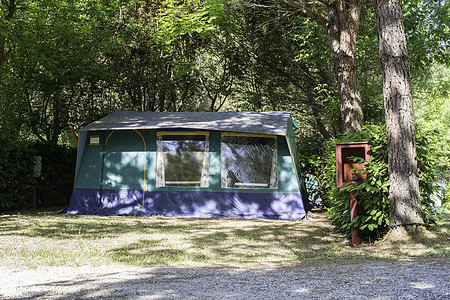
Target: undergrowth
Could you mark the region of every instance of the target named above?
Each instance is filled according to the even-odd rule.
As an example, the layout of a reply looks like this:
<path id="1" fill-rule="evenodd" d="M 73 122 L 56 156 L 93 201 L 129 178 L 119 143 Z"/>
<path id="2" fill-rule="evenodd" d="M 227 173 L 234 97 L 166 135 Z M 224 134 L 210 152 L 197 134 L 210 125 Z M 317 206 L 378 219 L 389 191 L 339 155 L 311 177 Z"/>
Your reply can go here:
<path id="1" fill-rule="evenodd" d="M 349 238 L 352 225 L 360 229 L 362 240 L 371 242 L 381 239 L 389 230 L 389 191 L 388 154 L 386 132 L 385 127 L 380 125 L 367 125 L 361 132 L 344 134 L 340 138 L 328 141 L 326 154 L 324 159 L 325 171 L 321 178 L 324 204 L 328 211 L 328 215 L 337 229 Z M 436 225 L 441 215 L 441 210 L 436 207 L 432 197 L 437 188 L 435 183 L 438 178 L 443 175 L 443 171 L 439 164 L 438 152 L 431 146 L 438 133 L 434 131 L 424 131 L 418 128 L 416 142 L 418 163 L 420 194 L 422 201 L 422 215 L 425 223 L 431 226 Z M 362 158 L 350 157 L 353 161 L 364 165 L 365 170 L 353 170 L 357 172 L 363 172 L 367 177 L 365 182 L 358 184 L 352 184 L 342 189 L 338 189 L 336 185 L 335 147 L 336 143 L 353 142 L 361 142 L 366 140 L 370 145 L 370 160 L 365 162 Z M 359 207 L 359 216 L 351 223 L 350 216 L 350 206 L 349 195 L 351 191 L 355 191 Z"/>

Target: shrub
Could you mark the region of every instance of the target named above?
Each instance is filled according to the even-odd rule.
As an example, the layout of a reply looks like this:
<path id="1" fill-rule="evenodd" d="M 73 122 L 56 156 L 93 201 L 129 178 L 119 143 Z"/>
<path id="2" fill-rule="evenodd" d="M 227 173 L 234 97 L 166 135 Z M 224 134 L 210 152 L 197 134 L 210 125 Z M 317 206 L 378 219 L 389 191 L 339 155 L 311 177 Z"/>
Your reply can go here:
<path id="1" fill-rule="evenodd" d="M 0 137 L 1 148 L 0 155 L 0 211 L 31 209 L 35 198 L 37 208 L 64 205 L 68 203 L 73 186 L 76 155 L 76 150 L 68 147 L 48 143 L 32 142 L 14 139 L 3 133 Z M 42 156 L 42 176 L 39 178 L 34 178 L 33 169 L 34 171 L 35 156 Z"/>
<path id="2" fill-rule="evenodd" d="M 23 209 L 30 207 L 33 196 L 33 190 L 36 182 L 33 176 L 34 156 L 33 151 L 27 143 L 11 139 L 8 135 L 2 134 L 0 137 L 1 148 L 0 155 L 0 211 Z"/>
<path id="3" fill-rule="evenodd" d="M 443 192 L 442 207 L 447 210 L 450 210 L 450 182 L 448 182 L 444 191 Z"/>
<path id="4" fill-rule="evenodd" d="M 374 240 L 383 236 L 389 228 L 389 179 L 387 158 L 388 154 L 386 132 L 385 127 L 381 125 L 367 125 L 361 132 L 343 135 L 338 139 L 329 141 L 324 159 L 325 173 L 321 176 L 323 199 L 326 199 L 325 205 L 328 209 L 328 216 L 333 222 L 338 230 L 349 236 L 351 227 L 349 195 L 350 191 L 356 191 L 356 195 L 359 205 L 359 216 L 353 221 L 353 225 L 359 228 L 363 240 Z M 433 131 L 424 132 L 418 128 L 417 133 L 417 156 L 418 160 L 420 192 L 422 200 L 422 210 L 424 221 L 428 224 L 435 224 L 439 218 L 440 212 L 435 207 L 430 195 L 435 191 L 435 182 L 437 177 L 441 175 L 441 170 L 439 166 L 437 152 L 433 149 L 431 141 L 437 133 Z M 335 149 L 335 144 L 345 142 L 360 142 L 368 141 L 371 147 L 370 154 L 370 161 L 364 161 L 359 158 L 353 158 L 355 162 L 364 163 L 367 177 L 366 181 L 359 185 L 351 185 L 342 189 L 336 188 Z"/>
<path id="5" fill-rule="evenodd" d="M 76 149 L 65 146 L 48 143 L 37 143 L 33 145 L 34 152 L 42 157 L 42 177 L 38 180 L 37 193 L 37 205 L 42 208 L 46 207 L 67 205 L 73 188 L 76 162 Z"/>

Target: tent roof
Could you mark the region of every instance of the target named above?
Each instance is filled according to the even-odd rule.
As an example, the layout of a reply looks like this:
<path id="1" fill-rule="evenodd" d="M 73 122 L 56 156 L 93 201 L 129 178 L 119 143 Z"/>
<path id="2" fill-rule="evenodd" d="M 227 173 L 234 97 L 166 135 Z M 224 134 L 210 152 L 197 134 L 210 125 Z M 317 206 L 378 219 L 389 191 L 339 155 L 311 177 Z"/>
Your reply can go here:
<path id="1" fill-rule="evenodd" d="M 81 131 L 102 130 L 141 129 L 180 129 L 213 130 L 237 132 L 242 132 L 279 135 L 286 135 L 288 124 L 293 124 L 294 130 L 298 128 L 294 121 L 290 123 L 291 115 L 290 111 L 250 112 L 149 112 L 127 111 L 117 111 L 109 115 L 84 127 Z"/>

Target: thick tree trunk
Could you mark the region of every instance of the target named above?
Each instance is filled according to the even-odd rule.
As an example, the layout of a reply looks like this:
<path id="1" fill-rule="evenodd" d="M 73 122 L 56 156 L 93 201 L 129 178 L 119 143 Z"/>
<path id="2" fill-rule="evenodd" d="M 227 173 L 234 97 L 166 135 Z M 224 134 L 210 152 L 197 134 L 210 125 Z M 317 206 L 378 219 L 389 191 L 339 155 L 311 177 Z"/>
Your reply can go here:
<path id="1" fill-rule="evenodd" d="M 415 223 L 422 223 L 420 194 L 416 152 L 415 130 L 413 104 L 410 82 L 409 64 L 406 46 L 401 0 L 374 0 L 376 11 L 380 59 L 382 70 L 383 90 L 388 146 L 390 188 L 389 192 L 390 208 L 390 222 L 391 226 Z"/>
<path id="2" fill-rule="evenodd" d="M 330 46 L 331 54 L 334 64 L 334 68 L 335 76 L 338 86 L 342 124 L 342 128 L 344 132 L 356 132 L 362 130 L 363 120 L 363 116 L 356 61 L 356 43 L 360 17 L 361 7 L 361 0 L 351 0 L 347 1 L 336 1 L 333 6 L 329 6 L 329 14 L 328 18 L 331 22 L 326 27 Z"/>
<path id="3" fill-rule="evenodd" d="M 279 0 L 282 2 L 295 9 L 321 26 L 326 29 L 328 36 L 332 60 L 333 60 L 335 76 L 338 86 L 343 132 L 356 132 L 362 130 L 363 120 L 363 116 L 358 79 L 356 60 L 356 44 L 362 4 L 360 0 L 322 1 L 315 2 L 312 6 L 305 1 L 299 0 Z M 327 17 L 318 12 L 315 8 L 316 3 L 329 12 Z"/>

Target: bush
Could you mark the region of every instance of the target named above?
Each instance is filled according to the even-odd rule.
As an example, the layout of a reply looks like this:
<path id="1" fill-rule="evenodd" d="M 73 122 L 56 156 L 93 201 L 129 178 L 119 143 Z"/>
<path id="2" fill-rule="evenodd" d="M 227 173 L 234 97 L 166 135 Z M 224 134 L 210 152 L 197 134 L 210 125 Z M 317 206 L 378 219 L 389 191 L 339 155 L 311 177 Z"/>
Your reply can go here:
<path id="1" fill-rule="evenodd" d="M 38 179 L 37 194 L 37 205 L 42 208 L 56 206 L 68 205 L 69 200 L 73 189 L 76 161 L 76 149 L 50 143 L 36 143 L 33 146 L 35 154 L 42 157 L 42 176 Z"/>
<path id="2" fill-rule="evenodd" d="M 36 194 L 36 202 L 37 208 L 41 208 L 64 205 L 68 204 L 73 186 L 76 155 L 75 149 L 49 143 L 41 143 L 31 142 L 13 139 L 6 135 L 0 135 L 0 142 L 2 146 L 0 154 L 0 211 L 18 210 L 29 209 L 33 208 L 34 196 Z M 35 156 L 42 156 L 42 176 L 39 178 L 34 178 L 33 173 L 35 160 Z"/>
<path id="3" fill-rule="evenodd" d="M 329 141 L 324 160 L 325 168 L 325 173 L 321 176 L 323 199 L 326 199 L 325 205 L 328 209 L 328 216 L 333 222 L 338 230 L 350 237 L 351 228 L 349 195 L 350 191 L 356 191 L 356 195 L 359 205 L 359 216 L 353 221 L 353 225 L 359 228 L 362 240 L 376 240 L 383 236 L 389 228 L 389 179 L 387 158 L 388 154 L 386 132 L 385 127 L 381 125 L 367 125 L 360 133 L 344 134 L 341 138 Z M 441 175 L 437 153 L 432 147 L 431 140 L 435 138 L 437 133 L 433 131 L 425 132 L 417 129 L 417 150 L 420 192 L 422 200 L 423 214 L 424 221 L 428 224 L 435 224 L 439 218 L 440 213 L 435 207 L 430 195 L 436 190 L 435 183 L 437 177 Z M 352 185 L 342 189 L 336 188 L 335 149 L 335 144 L 345 142 L 360 142 L 369 141 L 371 148 L 370 153 L 371 157 L 369 162 L 357 158 L 353 160 L 364 164 L 366 168 L 367 180 L 359 185 Z"/>
<path id="4" fill-rule="evenodd" d="M 33 196 L 33 189 L 36 183 L 36 182 L 33 176 L 34 156 L 33 150 L 31 148 L 27 143 L 12 140 L 9 136 L 2 134 L 0 137 L 1 148 L 0 155 L 0 211 L 23 209 L 30 207 Z"/>
<path id="5" fill-rule="evenodd" d="M 447 210 L 450 210 L 450 182 L 448 182 L 444 191 L 442 192 L 444 193 L 442 201 L 442 207 Z"/>

